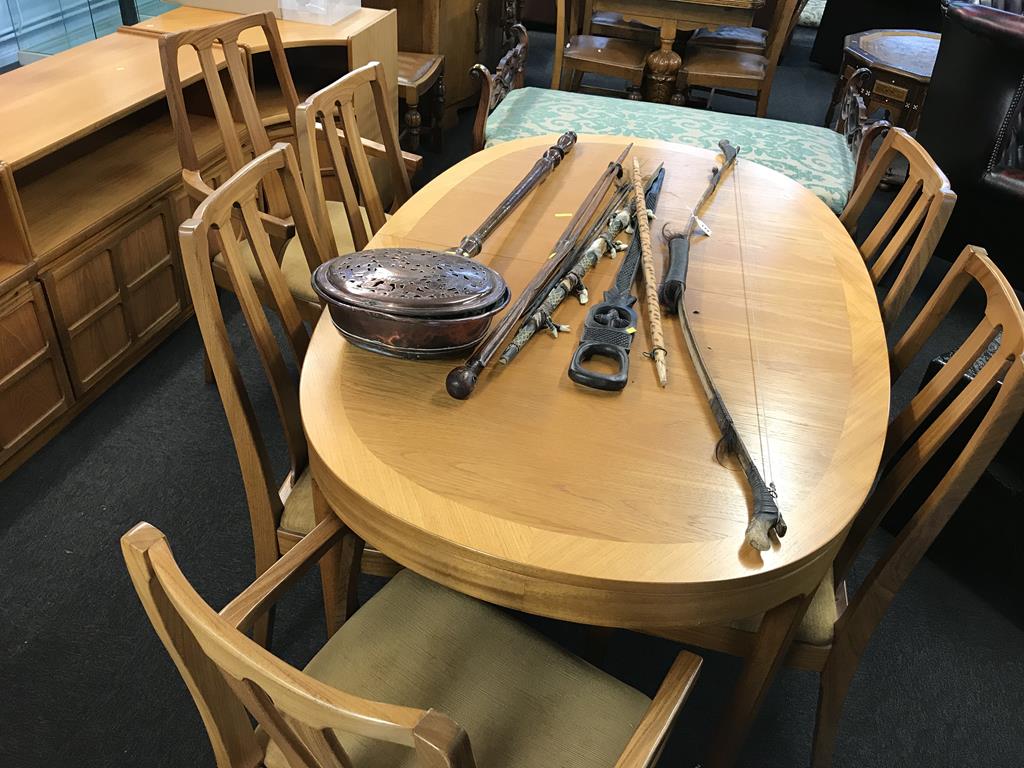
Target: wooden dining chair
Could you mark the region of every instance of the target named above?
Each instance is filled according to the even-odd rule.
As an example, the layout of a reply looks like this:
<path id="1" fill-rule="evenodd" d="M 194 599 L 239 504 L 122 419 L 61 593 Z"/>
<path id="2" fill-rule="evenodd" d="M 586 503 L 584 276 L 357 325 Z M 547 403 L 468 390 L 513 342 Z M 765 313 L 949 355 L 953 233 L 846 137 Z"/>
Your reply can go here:
<path id="1" fill-rule="evenodd" d="M 878 133 L 885 132 L 881 145 L 862 174 L 840 219 L 853 235 L 868 204 L 889 173 L 890 168 L 900 159 L 908 165 L 907 179 L 882 217 L 858 245 L 874 283 L 882 293 L 880 300 L 883 323 L 887 331 L 891 330 L 926 268 L 949 220 L 957 198 L 945 175 L 923 147 L 905 131 L 886 124 L 868 132 L 863 141 L 861 153 L 866 158 Z"/>
<path id="2" fill-rule="evenodd" d="M 401 571 L 339 629 L 301 672 L 250 640 L 245 633 L 322 553 L 342 545 L 347 532 L 339 518 L 325 518 L 291 550 L 218 613 L 200 597 L 177 566 L 164 534 L 143 522 L 121 537 L 121 546 L 132 581 L 149 618 L 188 687 L 204 721 L 219 768 L 476 768 L 613 768 L 652 767 L 698 673 L 701 660 L 688 652 L 679 653 L 653 700 L 571 654 L 501 610 L 432 583 L 410 571 Z"/>
<path id="3" fill-rule="evenodd" d="M 583 28 L 590 28 L 587 19 L 590 3 L 583 0 L 557 0 L 556 35 L 551 86 L 552 90 L 578 90 L 583 74 L 590 73 L 618 78 L 628 81 L 627 92 L 630 99 L 641 100 L 640 90 L 647 56 L 652 48 L 644 42 L 599 36 L 586 33 Z M 607 89 L 590 86 L 586 89 L 593 92 L 618 94 Z"/>
<path id="4" fill-rule="evenodd" d="M 713 29 L 703 28 L 696 31 L 686 44 L 694 46 L 704 46 L 729 50 L 737 50 L 766 56 L 768 47 L 768 29 L 757 25 L 757 18 L 753 26 L 721 26 Z M 809 0 L 798 0 L 795 12 L 791 18 L 786 32 L 784 48 L 788 45 L 802 13 Z M 767 17 L 770 23 L 771 15 L 780 0 L 771 0 L 765 5 L 769 13 Z"/>
<path id="5" fill-rule="evenodd" d="M 822 768 L 831 764 L 843 701 L 867 645 L 899 589 L 1004 443 L 1024 411 L 1024 312 L 1010 284 L 981 248 L 967 246 L 928 302 L 894 347 L 893 360 L 897 373 L 904 372 L 966 289 L 978 285 L 986 298 L 982 317 L 946 366 L 936 374 L 889 424 L 878 481 L 855 520 L 824 582 L 811 598 L 786 659 L 789 665 L 821 674 L 812 766 Z M 746 657 L 746 667 L 736 699 L 750 701 L 763 693 L 782 658 L 766 658 L 760 647 L 764 632 L 782 632 L 785 628 L 763 626 L 759 616 L 727 626 L 712 626 L 683 630 L 663 630 L 655 633 L 697 646 Z M 913 499 L 924 498 L 855 593 L 848 599 L 845 580 L 867 540 L 890 510 L 906 502 L 908 487 L 917 482 Z M 931 474 L 921 472 L 956 434 L 957 445 L 951 467 L 933 487 L 919 487 Z M 742 722 L 733 722 L 728 742 L 737 750 L 757 708 L 737 706 L 736 711 L 748 713 Z"/>
<path id="6" fill-rule="evenodd" d="M 310 337 L 281 267 L 277 262 L 267 226 L 268 217 L 257 204 L 269 184 L 279 188 L 309 268 L 322 262 L 325 250 L 305 197 L 293 148 L 282 142 L 248 163 L 208 196 L 179 230 L 183 264 L 201 334 L 223 404 L 240 466 L 251 522 L 257 574 L 261 574 L 315 526 L 314 494 L 308 468 L 308 450 L 301 422 L 296 369 L 301 370 Z M 271 390 L 288 455 L 288 471 L 283 481 L 275 476 L 261 425 L 232 347 L 218 295 L 210 244 L 211 238 L 220 243 L 223 268 L 236 295 Z M 371 552 L 364 562 L 367 572 L 388 576 L 396 570 L 391 563 Z M 284 338 L 294 365 L 289 365 L 263 307 L 268 306 L 280 319 Z M 269 301 L 262 301 L 248 263 L 254 260 Z M 334 573 L 325 574 L 325 596 L 338 595 Z M 327 617 L 329 629 L 341 623 L 328 598 Z M 262 623 L 257 636 L 262 643 L 269 637 L 269 622 Z M 241 228 L 243 240 L 221 234 Z"/>
<path id="7" fill-rule="evenodd" d="M 328 244 L 330 253 L 345 253 L 365 248 L 369 240 L 386 222 L 385 207 L 370 165 L 366 146 L 356 113 L 356 102 L 359 95 L 371 94 L 382 142 L 378 147 L 387 160 L 395 203 L 401 206 L 411 195 L 410 180 L 400 147 L 395 115 L 387 91 L 383 66 L 378 62 L 372 62 L 349 73 L 339 80 L 307 98 L 296 110 L 296 137 L 305 186 L 317 226 Z M 326 199 L 322 175 L 326 172 L 335 178 L 341 188 L 341 203 Z M 349 168 L 354 171 L 355 183 Z"/>
<path id="8" fill-rule="evenodd" d="M 791 30 L 797 18 L 799 0 L 778 0 L 767 32 L 763 52 L 756 52 L 740 46 L 725 47 L 700 44 L 687 46 L 679 76 L 680 88 L 684 93 L 693 86 L 710 89 L 709 105 L 716 91 L 746 98 L 756 98 L 756 116 L 766 116 L 773 79 Z"/>
<path id="9" fill-rule="evenodd" d="M 180 50 L 191 47 L 197 52 L 209 103 L 208 108 L 217 124 L 228 174 L 236 173 L 246 162 L 270 149 L 272 138 L 293 139 L 298 99 L 274 13 L 267 12 L 247 15 L 206 27 L 165 34 L 159 44 L 168 103 L 177 143 L 185 186 L 194 204 L 202 202 L 217 184 L 202 175 L 212 165 L 196 145 L 191 121 L 206 108 L 192 91 L 187 94 L 182 84 L 179 62 Z M 322 309 L 319 300 L 311 288 L 308 261 L 282 212 L 286 207 L 282 192 L 272 180 L 268 180 L 260 207 L 275 220 L 283 220 L 285 225 L 268 229 L 278 262 L 283 264 L 288 283 L 304 319 L 315 323 Z M 238 38 L 251 30 L 258 30 L 265 36 L 279 89 L 257 91 L 253 84 L 250 56 Z M 340 254 L 355 250 L 352 232 L 339 228 L 333 235 Z M 390 162 L 394 154 L 376 142 L 366 141 L 366 152 L 378 162 Z M 218 252 L 213 255 L 217 284 L 231 291 L 223 256 Z M 249 253 L 245 262 L 262 298 L 270 302 L 255 260 Z M 419 167 L 419 156 L 397 152 L 412 169 Z M 222 76 L 219 60 L 226 60 L 226 77 Z M 328 250 L 328 258 L 338 254 Z"/>
<path id="10" fill-rule="evenodd" d="M 192 124 L 195 115 L 206 111 L 206 106 L 199 103 L 195 92 L 185 96 L 179 65 L 182 48 L 193 48 L 198 57 L 211 113 L 217 125 L 227 173 L 234 174 L 254 157 L 271 149 L 271 139 L 253 87 L 248 49 L 239 42 L 239 37 L 249 30 L 258 29 L 265 35 L 280 94 L 289 127 L 293 125 L 298 98 L 274 15 L 268 12 L 251 14 L 206 27 L 165 34 L 160 38 L 159 47 L 168 105 L 175 134 L 185 187 L 194 205 L 202 202 L 214 190 L 215 181 L 202 175 L 211 166 L 196 144 Z M 305 263 L 299 244 L 291 245 L 293 239 L 285 213 L 287 205 L 282 191 L 274 179 L 267 179 L 261 204 L 262 211 L 283 224 L 279 228 L 271 224 L 268 231 L 277 261 Z M 322 309 L 307 277 L 290 285 L 304 317 L 313 322 Z M 232 290 L 222 252 L 213 254 L 215 276 L 218 286 Z M 250 253 L 246 263 L 263 299 L 269 300 L 255 261 Z M 226 77 L 222 77 L 220 59 L 226 62 Z"/>

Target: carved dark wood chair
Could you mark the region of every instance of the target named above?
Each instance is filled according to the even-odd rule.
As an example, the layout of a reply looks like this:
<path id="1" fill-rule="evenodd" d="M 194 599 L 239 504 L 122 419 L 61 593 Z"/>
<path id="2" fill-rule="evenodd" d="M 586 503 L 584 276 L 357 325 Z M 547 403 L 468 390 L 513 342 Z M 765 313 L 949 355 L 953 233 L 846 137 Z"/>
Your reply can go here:
<path id="1" fill-rule="evenodd" d="M 520 23 L 512 27 L 512 32 L 515 42 L 513 46 L 500 60 L 493 76 L 483 64 L 475 64 L 471 73 L 480 81 L 480 91 L 473 129 L 473 152 L 483 149 L 486 139 L 486 126 L 487 118 L 510 91 L 524 87 L 524 73 L 529 50 L 529 43 L 526 29 Z"/>
<path id="2" fill-rule="evenodd" d="M 597 768 L 646 768 L 653 765 L 700 669 L 700 658 L 680 652 L 653 700 L 572 655 L 501 610 L 432 583 L 404 569 L 346 621 L 301 672 L 273 655 L 244 634 L 304 572 L 326 553 L 344 546 L 349 533 L 334 516 L 325 519 L 218 614 L 199 596 L 181 572 L 161 531 L 142 522 L 122 537 L 122 549 L 132 581 L 153 626 L 186 683 L 206 726 L 218 768 L 465 768 Z"/>

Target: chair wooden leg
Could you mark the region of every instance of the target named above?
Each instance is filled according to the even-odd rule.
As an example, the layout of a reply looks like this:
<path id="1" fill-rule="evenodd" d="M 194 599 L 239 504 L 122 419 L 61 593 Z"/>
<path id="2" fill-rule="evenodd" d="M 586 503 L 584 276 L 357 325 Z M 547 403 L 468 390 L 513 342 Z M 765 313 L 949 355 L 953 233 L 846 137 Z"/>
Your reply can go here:
<path id="1" fill-rule="evenodd" d="M 811 768 L 831 768 L 843 705 L 858 665 L 862 649 L 847 636 L 838 638 L 820 675 L 819 697 L 812 749 Z"/>
<path id="2" fill-rule="evenodd" d="M 767 113 L 770 93 L 770 88 L 763 88 L 757 92 L 757 98 L 756 117 L 766 117 Z"/>
<path id="3" fill-rule="evenodd" d="M 765 696 L 783 662 L 802 619 L 813 597 L 813 593 L 807 596 L 795 598 L 767 612 L 761 621 L 754 653 L 746 658 L 744 668 L 729 705 L 716 730 L 707 759 L 707 768 L 727 768 L 735 763 Z"/>
<path id="4" fill-rule="evenodd" d="M 350 532 L 345 535 L 340 543 L 325 554 L 320 562 L 321 579 L 324 603 L 325 618 L 328 637 L 332 636 L 357 608 L 357 588 L 364 543 L 361 538 Z M 333 514 L 317 484 L 313 482 L 313 498 L 315 521 L 319 523 L 328 516 Z"/>
<path id="5" fill-rule="evenodd" d="M 443 68 L 434 87 L 432 137 L 435 150 L 439 152 L 443 150 L 444 143 L 443 142 L 444 133 L 443 126 L 445 109 L 446 89 L 444 72 Z"/>
<path id="6" fill-rule="evenodd" d="M 578 91 L 581 85 L 582 79 L 584 73 L 578 70 L 573 70 L 571 76 L 569 88 L 570 91 L 574 92 Z"/>
<path id="7" fill-rule="evenodd" d="M 419 151 L 420 136 L 422 121 L 422 116 L 419 110 L 418 95 L 414 96 L 410 94 L 406 100 L 406 110 L 404 118 L 409 138 L 408 143 L 410 151 L 415 152 Z"/>
<path id="8" fill-rule="evenodd" d="M 215 379 L 211 363 L 205 348 L 203 350 L 203 374 L 204 382 L 208 385 L 215 384 Z"/>

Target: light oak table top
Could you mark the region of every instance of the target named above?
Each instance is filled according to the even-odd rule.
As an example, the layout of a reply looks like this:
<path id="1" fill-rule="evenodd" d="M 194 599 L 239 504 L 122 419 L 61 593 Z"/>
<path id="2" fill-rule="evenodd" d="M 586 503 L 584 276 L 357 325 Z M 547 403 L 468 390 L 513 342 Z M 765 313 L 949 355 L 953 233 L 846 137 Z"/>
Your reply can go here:
<path id="1" fill-rule="evenodd" d="M 510 366 L 484 372 L 474 395 L 461 403 L 445 394 L 444 379 L 453 361 L 418 362 L 389 359 L 349 346 L 325 316 L 317 326 L 301 377 L 301 405 L 314 476 L 334 510 L 361 536 L 395 560 L 462 592 L 528 612 L 589 623 L 625 627 L 688 625 L 752 615 L 816 587 L 874 480 L 886 429 L 890 393 L 886 346 L 875 294 L 860 255 L 838 220 L 811 192 L 776 172 L 741 159 L 703 216 L 714 236 L 694 243 L 686 297 L 696 336 L 753 456 L 776 486 L 790 533 L 763 555 L 743 544 L 751 501 L 739 468 L 713 459 L 718 434 L 675 318 L 665 318 L 670 384 L 664 391 L 656 384 L 644 319 L 631 355 L 630 383 L 622 393 L 602 393 L 577 386 L 565 375 L 587 309 L 572 300 L 562 305 L 555 320 L 573 325 L 571 334 L 536 337 Z M 480 152 L 445 172 L 411 199 L 373 239 L 371 246 L 408 245 L 440 249 L 456 243 L 512 188 L 555 136 L 521 139 Z M 584 136 L 552 176 L 491 236 L 479 258 L 502 272 L 515 296 L 535 272 L 592 182 L 627 142 L 621 137 Z M 716 161 L 713 153 L 677 144 L 637 139 L 634 151 L 647 171 L 663 160 L 668 171 L 657 214 L 660 221 L 681 220 L 699 196 Z M 602 261 L 586 282 L 595 300 L 611 284 L 618 264 Z M 667 247 L 654 225 L 655 260 L 663 261 Z"/>

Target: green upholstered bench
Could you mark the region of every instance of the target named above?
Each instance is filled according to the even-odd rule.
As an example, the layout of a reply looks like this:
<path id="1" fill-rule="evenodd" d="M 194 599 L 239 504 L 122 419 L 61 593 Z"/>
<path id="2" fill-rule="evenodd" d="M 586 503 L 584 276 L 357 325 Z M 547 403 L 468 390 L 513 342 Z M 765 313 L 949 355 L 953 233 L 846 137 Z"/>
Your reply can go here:
<path id="1" fill-rule="evenodd" d="M 572 130 L 581 134 L 623 135 L 676 142 L 714 150 L 721 139 L 726 138 L 741 148 L 741 156 L 782 173 L 808 188 L 838 214 L 844 207 L 854 184 L 856 163 L 844 135 L 822 127 L 666 105 L 617 99 L 587 94 L 529 87 L 509 90 L 486 118 L 484 137 L 487 146 L 518 138 Z"/>

